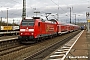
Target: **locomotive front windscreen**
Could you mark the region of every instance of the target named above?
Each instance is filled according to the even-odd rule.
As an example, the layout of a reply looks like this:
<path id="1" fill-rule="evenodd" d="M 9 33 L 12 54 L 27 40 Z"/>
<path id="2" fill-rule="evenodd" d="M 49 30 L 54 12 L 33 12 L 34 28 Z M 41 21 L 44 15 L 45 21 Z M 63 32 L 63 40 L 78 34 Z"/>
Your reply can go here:
<path id="1" fill-rule="evenodd" d="M 24 26 L 34 26 L 34 20 L 32 19 L 28 20 L 22 20 L 22 21 L 21 25 Z"/>

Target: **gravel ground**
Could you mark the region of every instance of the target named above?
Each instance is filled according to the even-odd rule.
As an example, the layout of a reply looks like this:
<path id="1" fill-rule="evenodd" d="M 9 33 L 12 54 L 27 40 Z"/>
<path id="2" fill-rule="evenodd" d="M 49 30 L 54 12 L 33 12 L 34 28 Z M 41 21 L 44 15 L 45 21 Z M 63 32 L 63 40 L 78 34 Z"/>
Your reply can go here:
<path id="1" fill-rule="evenodd" d="M 15 35 L 13 36 L 6 36 L 0 37 L 0 40 L 10 38 L 19 37 Z"/>
<path id="2" fill-rule="evenodd" d="M 65 37 L 65 35 L 63 36 L 57 37 L 52 39 L 46 40 L 45 41 L 34 44 L 33 44 L 29 47 L 15 52 L 13 52 L 9 54 L 2 56 L 0 56 L 0 59 L 3 60 L 22 60 L 28 56 L 29 56 L 35 53 L 36 52 L 40 51 L 42 49 L 46 48 L 46 47 L 51 45 L 59 41 L 68 36 L 69 36 L 67 33 Z M 75 33 L 75 32 L 74 31 L 74 33 Z M 71 32 L 71 34 L 72 34 L 72 33 Z"/>

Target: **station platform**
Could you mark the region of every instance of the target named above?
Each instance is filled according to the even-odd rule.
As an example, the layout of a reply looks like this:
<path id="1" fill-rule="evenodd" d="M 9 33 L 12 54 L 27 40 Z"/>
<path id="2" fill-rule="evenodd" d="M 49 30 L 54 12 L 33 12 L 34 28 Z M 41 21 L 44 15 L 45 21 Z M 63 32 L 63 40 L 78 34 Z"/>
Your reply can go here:
<path id="1" fill-rule="evenodd" d="M 6 36 L 0 37 L 0 42 L 5 41 L 6 41 L 14 39 L 18 39 L 18 34 L 17 36 L 15 35 L 13 36 Z"/>
<path id="2" fill-rule="evenodd" d="M 84 30 L 84 31 L 76 43 L 71 50 L 67 56 L 68 57 L 64 60 L 90 60 L 90 33 L 86 33 L 88 32 Z"/>

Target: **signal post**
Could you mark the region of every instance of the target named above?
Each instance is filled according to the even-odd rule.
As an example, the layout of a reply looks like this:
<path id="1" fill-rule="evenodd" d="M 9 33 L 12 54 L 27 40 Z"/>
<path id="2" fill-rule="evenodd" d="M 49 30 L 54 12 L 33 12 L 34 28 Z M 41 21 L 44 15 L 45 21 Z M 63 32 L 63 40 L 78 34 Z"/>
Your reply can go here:
<path id="1" fill-rule="evenodd" d="M 86 16 L 87 24 L 87 30 L 89 34 L 90 32 L 90 13 L 88 12 L 86 12 Z"/>

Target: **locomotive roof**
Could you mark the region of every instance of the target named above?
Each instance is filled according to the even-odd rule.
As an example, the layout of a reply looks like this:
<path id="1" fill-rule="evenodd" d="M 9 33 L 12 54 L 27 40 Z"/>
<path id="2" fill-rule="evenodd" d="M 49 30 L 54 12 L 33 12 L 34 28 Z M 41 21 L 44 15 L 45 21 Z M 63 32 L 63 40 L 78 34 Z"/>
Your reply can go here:
<path id="1" fill-rule="evenodd" d="M 40 19 L 40 17 L 31 17 L 34 19 Z"/>
<path id="2" fill-rule="evenodd" d="M 54 19 L 52 19 L 50 20 L 49 21 L 57 22 L 58 21 Z"/>

